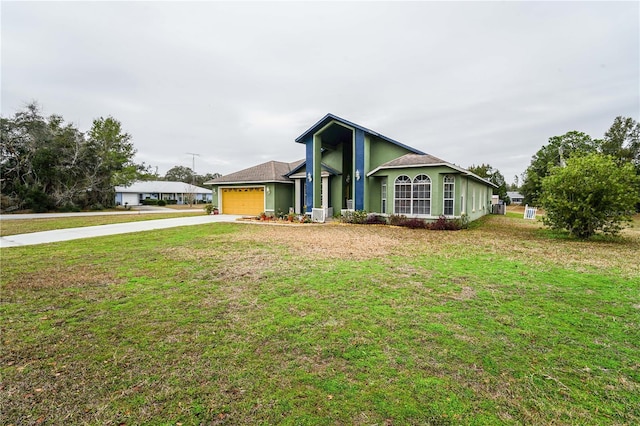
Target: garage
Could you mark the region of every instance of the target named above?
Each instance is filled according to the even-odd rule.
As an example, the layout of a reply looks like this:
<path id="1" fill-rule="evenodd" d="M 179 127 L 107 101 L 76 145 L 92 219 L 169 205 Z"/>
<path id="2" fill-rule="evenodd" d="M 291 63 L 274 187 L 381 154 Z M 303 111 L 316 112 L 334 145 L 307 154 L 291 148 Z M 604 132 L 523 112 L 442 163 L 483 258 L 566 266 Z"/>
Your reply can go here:
<path id="1" fill-rule="evenodd" d="M 140 204 L 139 199 L 139 195 L 136 193 L 122 193 L 122 205 L 127 205 L 131 206 L 138 205 Z"/>
<path id="2" fill-rule="evenodd" d="M 221 204 L 223 214 L 247 215 L 257 215 L 265 210 L 264 203 L 264 187 L 240 187 L 236 188 L 222 188 L 222 206 Z"/>

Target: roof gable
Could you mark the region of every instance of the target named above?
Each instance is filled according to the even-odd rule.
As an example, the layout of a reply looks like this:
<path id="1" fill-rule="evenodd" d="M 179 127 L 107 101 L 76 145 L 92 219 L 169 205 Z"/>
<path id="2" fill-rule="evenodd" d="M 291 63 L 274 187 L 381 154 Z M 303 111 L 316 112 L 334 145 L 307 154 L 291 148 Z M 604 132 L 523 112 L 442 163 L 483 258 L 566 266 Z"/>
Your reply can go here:
<path id="1" fill-rule="evenodd" d="M 321 129 L 332 121 L 335 121 L 350 127 L 361 130 L 367 134 L 374 136 L 388 142 L 406 149 L 416 154 L 424 154 L 423 152 L 407 145 L 401 143 L 395 140 L 378 133 L 374 131 L 349 121 L 330 113 L 329 113 L 294 140 L 299 143 L 304 143 L 308 135 L 316 133 L 317 131 Z"/>

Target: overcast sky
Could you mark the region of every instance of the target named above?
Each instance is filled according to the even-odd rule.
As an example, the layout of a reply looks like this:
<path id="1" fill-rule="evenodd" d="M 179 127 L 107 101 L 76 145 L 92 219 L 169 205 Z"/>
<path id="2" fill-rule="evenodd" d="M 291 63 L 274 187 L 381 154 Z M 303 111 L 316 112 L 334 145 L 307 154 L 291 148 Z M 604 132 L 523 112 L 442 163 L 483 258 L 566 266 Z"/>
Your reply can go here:
<path id="1" fill-rule="evenodd" d="M 304 157 L 304 147 L 293 140 L 329 112 L 460 166 L 489 163 L 501 171 L 509 183 L 526 169 L 534 153 L 552 137 L 575 129 L 600 138 L 618 115 L 640 118 L 640 2 L 368 2 L 1 2 L 1 115 L 8 118 L 31 101 L 38 101 L 45 115 L 57 114 L 87 132 L 94 118 L 112 116 L 120 121 L 138 149 L 136 160 L 158 167 L 161 175 L 176 164 L 191 167 L 195 152 L 195 172 L 226 174 L 270 160 L 293 161 Z"/>

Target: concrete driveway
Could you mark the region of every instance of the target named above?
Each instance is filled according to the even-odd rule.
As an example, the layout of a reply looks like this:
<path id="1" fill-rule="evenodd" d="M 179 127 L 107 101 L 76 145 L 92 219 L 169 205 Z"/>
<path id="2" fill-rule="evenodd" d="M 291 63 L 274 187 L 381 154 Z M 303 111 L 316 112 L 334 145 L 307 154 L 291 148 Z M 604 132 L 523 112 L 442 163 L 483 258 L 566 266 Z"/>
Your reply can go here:
<path id="1" fill-rule="evenodd" d="M 196 216 L 123 223 L 55 230 L 15 235 L 0 237 L 0 248 L 33 245 L 87 238 L 162 229 L 174 227 L 196 225 L 221 222 L 233 222 L 242 216 L 230 215 L 204 215 Z M 71 213 L 68 215 L 84 215 L 81 213 Z M 26 215 L 15 215 L 25 219 Z M 44 217 L 41 215 L 35 215 L 39 218 Z M 60 217 L 60 213 L 53 217 Z M 7 219 L 3 216 L 2 220 Z"/>

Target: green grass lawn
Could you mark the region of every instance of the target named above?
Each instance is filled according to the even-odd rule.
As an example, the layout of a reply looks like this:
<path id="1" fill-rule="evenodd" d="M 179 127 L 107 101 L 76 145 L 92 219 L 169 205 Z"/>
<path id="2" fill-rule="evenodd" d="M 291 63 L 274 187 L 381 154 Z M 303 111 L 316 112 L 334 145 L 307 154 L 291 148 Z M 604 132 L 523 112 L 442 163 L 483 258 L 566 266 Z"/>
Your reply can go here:
<path id="1" fill-rule="evenodd" d="M 506 216 L 491 216 L 475 222 L 470 230 L 454 232 L 414 230 L 380 226 L 315 225 L 286 227 L 239 224 L 213 224 L 36 246 L 2 249 L 1 362 L 0 416 L 3 424 L 233 424 L 348 425 L 640 424 L 640 233 L 634 228 L 621 237 L 582 242 L 542 228 L 539 223 Z"/>
<path id="2" fill-rule="evenodd" d="M 126 215 L 101 215 L 51 218 L 33 219 L 13 219 L 0 221 L 0 236 L 6 236 L 52 230 L 120 223 L 161 219 L 191 216 L 203 215 L 205 212 L 182 212 L 178 213 L 145 213 Z"/>

